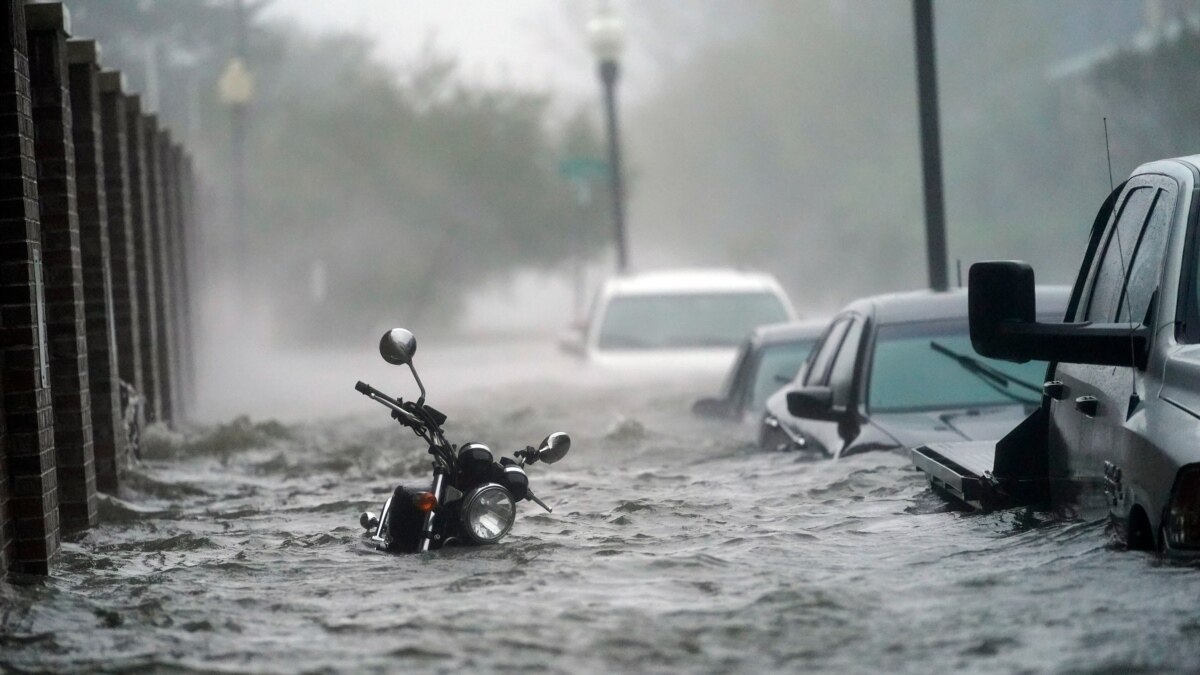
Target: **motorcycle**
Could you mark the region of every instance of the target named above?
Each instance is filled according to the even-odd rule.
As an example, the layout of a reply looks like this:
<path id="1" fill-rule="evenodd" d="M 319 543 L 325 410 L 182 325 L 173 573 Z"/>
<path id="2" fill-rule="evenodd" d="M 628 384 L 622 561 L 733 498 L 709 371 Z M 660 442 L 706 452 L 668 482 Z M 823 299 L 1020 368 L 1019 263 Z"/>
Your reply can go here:
<path id="1" fill-rule="evenodd" d="M 432 456 L 432 481 L 428 490 L 398 486 L 377 515 L 371 512 L 361 513 L 360 523 L 377 549 L 391 552 L 420 553 L 456 545 L 482 545 L 496 543 L 509 533 L 516 517 L 516 503 L 528 499 L 549 512 L 553 511 L 532 492 L 524 467 L 539 462 L 550 464 L 560 461 L 568 453 L 571 443 L 569 436 L 562 432 L 551 433 L 535 448 L 530 446 L 496 462 L 489 447 L 480 443 L 466 443 L 458 447 L 446 441 L 443 431 L 447 416 L 426 403 L 425 389 L 412 362 L 417 343 L 412 333 L 401 327 L 384 333 L 379 346 L 381 357 L 390 364 L 408 366 L 420 390 L 420 397 L 414 402 L 391 397 L 359 380 L 356 390 L 391 410 L 391 417 L 425 441 Z"/>

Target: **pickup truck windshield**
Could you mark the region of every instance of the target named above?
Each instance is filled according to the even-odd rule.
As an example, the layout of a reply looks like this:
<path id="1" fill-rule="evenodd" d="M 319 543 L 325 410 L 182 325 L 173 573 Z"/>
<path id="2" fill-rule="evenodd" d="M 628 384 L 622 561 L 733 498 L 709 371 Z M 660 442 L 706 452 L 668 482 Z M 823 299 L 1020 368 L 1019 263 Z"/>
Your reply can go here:
<path id="1" fill-rule="evenodd" d="M 696 348 L 735 348 L 748 332 L 759 325 L 784 321 L 789 318 L 780 300 L 768 292 L 747 293 L 670 294 L 617 296 L 610 301 L 601 326 L 598 341 L 599 349 L 636 350 Z"/>
<path id="2" fill-rule="evenodd" d="M 1039 396 L 1020 387 L 996 388 L 995 378 L 982 377 L 931 347 L 931 341 L 953 352 L 971 357 L 984 365 L 1023 382 L 1039 385 L 1044 381 L 1046 362 L 1032 361 L 1022 364 L 984 358 L 975 353 L 970 343 L 967 323 L 963 321 L 942 321 L 886 325 L 879 328 L 870 377 L 868 405 L 871 412 L 908 412 L 1015 404 L 1014 396 L 1032 401 L 1035 406 Z"/>

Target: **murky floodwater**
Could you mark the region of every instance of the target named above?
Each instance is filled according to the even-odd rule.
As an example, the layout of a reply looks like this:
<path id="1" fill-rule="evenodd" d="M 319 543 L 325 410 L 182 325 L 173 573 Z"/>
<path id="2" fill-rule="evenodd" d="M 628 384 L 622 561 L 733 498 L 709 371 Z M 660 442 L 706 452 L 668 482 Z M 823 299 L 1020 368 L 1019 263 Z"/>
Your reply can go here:
<path id="1" fill-rule="evenodd" d="M 531 480 L 554 514 L 523 504 L 513 534 L 499 546 L 404 557 L 379 554 L 363 544 L 356 516 L 364 509 L 376 510 L 396 482 L 424 480 L 428 458 L 410 432 L 388 424 L 385 410 L 360 397 L 364 417 L 286 425 L 240 423 L 156 440 L 150 458 L 129 476 L 120 499 L 104 498 L 101 526 L 65 544 L 62 562 L 53 578 L 37 585 L 0 585 L 0 671 L 38 671 L 477 672 L 481 671 L 836 672 L 1130 672 L 1195 671 L 1200 665 L 1200 570 L 1109 548 L 1102 523 L 1069 521 L 1015 511 L 979 516 L 947 511 L 900 456 L 884 453 L 819 464 L 752 450 L 738 431 L 688 417 L 691 393 L 643 385 L 578 391 L 562 381 L 494 385 L 476 395 L 439 399 L 437 378 L 425 374 L 432 401 L 449 412 L 452 441 L 480 440 L 507 454 L 559 428 L 573 434 L 573 453 L 559 465 L 531 467 Z"/>

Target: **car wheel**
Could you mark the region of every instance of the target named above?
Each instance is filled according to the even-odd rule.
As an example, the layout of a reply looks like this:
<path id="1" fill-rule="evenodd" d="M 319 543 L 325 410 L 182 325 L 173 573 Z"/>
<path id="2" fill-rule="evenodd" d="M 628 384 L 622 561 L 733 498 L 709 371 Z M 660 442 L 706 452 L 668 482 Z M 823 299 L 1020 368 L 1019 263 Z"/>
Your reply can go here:
<path id="1" fill-rule="evenodd" d="M 1134 505 L 1129 514 L 1125 535 L 1126 546 L 1129 550 L 1152 551 L 1157 550 L 1158 544 L 1145 511 L 1139 506 Z"/>

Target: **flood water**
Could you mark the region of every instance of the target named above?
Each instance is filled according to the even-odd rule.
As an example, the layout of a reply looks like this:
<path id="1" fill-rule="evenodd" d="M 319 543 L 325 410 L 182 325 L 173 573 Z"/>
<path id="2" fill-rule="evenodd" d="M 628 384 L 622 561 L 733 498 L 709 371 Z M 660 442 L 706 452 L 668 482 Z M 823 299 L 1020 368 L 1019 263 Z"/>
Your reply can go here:
<path id="1" fill-rule="evenodd" d="M 777 672 L 1194 672 L 1200 665 L 1200 569 L 1110 547 L 1103 524 L 1016 510 L 976 516 L 947 510 L 901 456 L 881 452 L 828 463 L 754 450 L 747 431 L 692 419 L 686 411 L 696 392 L 683 385 L 613 384 L 580 389 L 567 377 L 503 378 L 463 365 L 452 396 L 439 396 L 439 380 L 452 378 L 454 358 L 422 373 L 433 403 L 451 415 L 447 435 L 455 442 L 478 440 L 507 455 L 557 429 L 573 436 L 572 454 L 556 465 L 530 467 L 531 483 L 554 513 L 523 502 L 514 531 L 501 545 L 405 557 L 380 554 L 364 544 L 357 514 L 377 509 L 396 483 L 426 480 L 428 458 L 415 435 L 390 423 L 386 411 L 351 390 L 358 373 L 345 372 L 346 400 L 362 414 L 279 424 L 240 421 L 153 437 L 144 463 L 130 472 L 119 497 L 103 497 L 101 526 L 66 542 L 59 568 L 46 582 L 0 584 L 0 671 L 109 672 L 167 671 L 342 672 Z M 386 390 L 406 371 L 390 370 L 389 381 L 365 379 Z"/>

